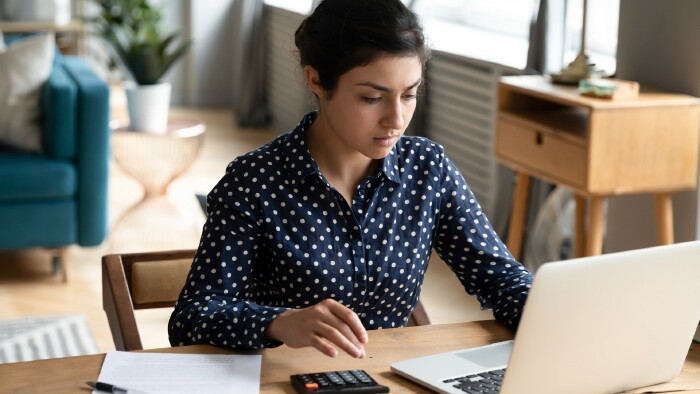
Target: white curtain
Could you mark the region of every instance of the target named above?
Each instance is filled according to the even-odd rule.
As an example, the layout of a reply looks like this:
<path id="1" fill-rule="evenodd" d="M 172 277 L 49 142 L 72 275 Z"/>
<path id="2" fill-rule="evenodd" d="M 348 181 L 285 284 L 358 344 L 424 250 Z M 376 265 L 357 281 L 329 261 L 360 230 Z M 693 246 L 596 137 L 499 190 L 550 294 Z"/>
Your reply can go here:
<path id="1" fill-rule="evenodd" d="M 232 101 L 237 123 L 241 126 L 257 126 L 269 124 L 270 117 L 266 101 L 265 53 L 266 49 L 264 29 L 264 2 L 260 0 L 235 0 L 233 12 L 234 33 L 233 42 L 233 90 Z"/>
<path id="2" fill-rule="evenodd" d="M 540 74 L 547 74 L 560 71 L 563 59 L 565 38 L 566 33 L 565 26 L 567 4 L 567 0 L 539 0 L 530 30 L 528 57 L 527 61 L 526 72 Z"/>

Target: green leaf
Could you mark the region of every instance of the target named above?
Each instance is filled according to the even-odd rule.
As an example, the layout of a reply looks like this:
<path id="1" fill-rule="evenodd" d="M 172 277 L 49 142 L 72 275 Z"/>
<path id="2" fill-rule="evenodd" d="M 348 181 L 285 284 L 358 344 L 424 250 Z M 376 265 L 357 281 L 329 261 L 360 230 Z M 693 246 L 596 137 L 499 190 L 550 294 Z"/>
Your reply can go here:
<path id="1" fill-rule="evenodd" d="M 173 50 L 170 50 L 180 35 L 179 31 L 164 33 L 161 29 L 163 14 L 162 7 L 152 4 L 147 0 L 88 0 L 99 7 L 100 11 L 99 16 L 84 19 L 89 26 L 109 44 L 112 49 L 113 60 L 128 72 L 138 84 L 156 84 L 172 66 L 185 55 L 190 46 L 190 41 L 183 42 Z"/>
<path id="2" fill-rule="evenodd" d="M 161 74 L 159 78 L 166 74 L 170 67 L 174 65 L 180 58 L 184 56 L 189 48 L 191 43 L 188 40 L 175 50 L 169 54 L 164 55 Z"/>

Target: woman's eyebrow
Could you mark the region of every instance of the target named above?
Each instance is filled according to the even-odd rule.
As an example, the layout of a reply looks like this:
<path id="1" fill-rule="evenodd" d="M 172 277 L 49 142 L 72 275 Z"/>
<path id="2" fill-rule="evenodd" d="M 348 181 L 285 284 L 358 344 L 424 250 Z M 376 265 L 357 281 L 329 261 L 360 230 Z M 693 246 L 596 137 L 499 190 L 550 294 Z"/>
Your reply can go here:
<path id="1" fill-rule="evenodd" d="M 389 88 L 372 82 L 366 82 L 362 83 L 359 83 L 355 85 L 362 86 L 367 86 L 380 91 L 390 93 L 393 91 Z M 418 80 L 404 90 L 409 90 L 414 88 L 420 84 L 423 78 L 419 78 Z"/>

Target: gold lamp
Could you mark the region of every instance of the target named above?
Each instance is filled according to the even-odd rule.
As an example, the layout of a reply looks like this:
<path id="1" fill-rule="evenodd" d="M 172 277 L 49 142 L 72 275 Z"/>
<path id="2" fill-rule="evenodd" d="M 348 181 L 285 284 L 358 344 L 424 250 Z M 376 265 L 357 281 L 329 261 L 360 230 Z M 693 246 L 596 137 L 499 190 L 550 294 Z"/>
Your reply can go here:
<path id="1" fill-rule="evenodd" d="M 578 84 L 579 80 L 590 78 L 600 77 L 603 75 L 603 71 L 595 67 L 595 64 L 591 63 L 585 46 L 587 18 L 587 0 L 583 0 L 583 14 L 580 49 L 575 59 L 565 68 L 558 73 L 551 74 L 551 79 L 553 83 L 568 84 Z"/>

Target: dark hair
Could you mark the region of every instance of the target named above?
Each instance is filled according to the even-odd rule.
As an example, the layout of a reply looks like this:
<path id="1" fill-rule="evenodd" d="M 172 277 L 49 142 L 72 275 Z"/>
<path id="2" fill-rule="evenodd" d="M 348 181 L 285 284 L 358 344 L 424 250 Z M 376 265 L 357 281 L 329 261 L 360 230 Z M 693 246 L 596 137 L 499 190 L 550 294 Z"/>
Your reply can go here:
<path id="1" fill-rule="evenodd" d="M 309 16 L 298 27 L 295 34 L 295 44 L 298 49 L 302 66 L 310 65 L 318 72 L 321 86 L 327 91 L 332 91 L 336 88 L 339 77 L 352 68 L 366 65 L 382 55 L 409 56 L 418 56 L 424 68 L 430 54 L 418 17 L 399 0 L 323 0 Z"/>

